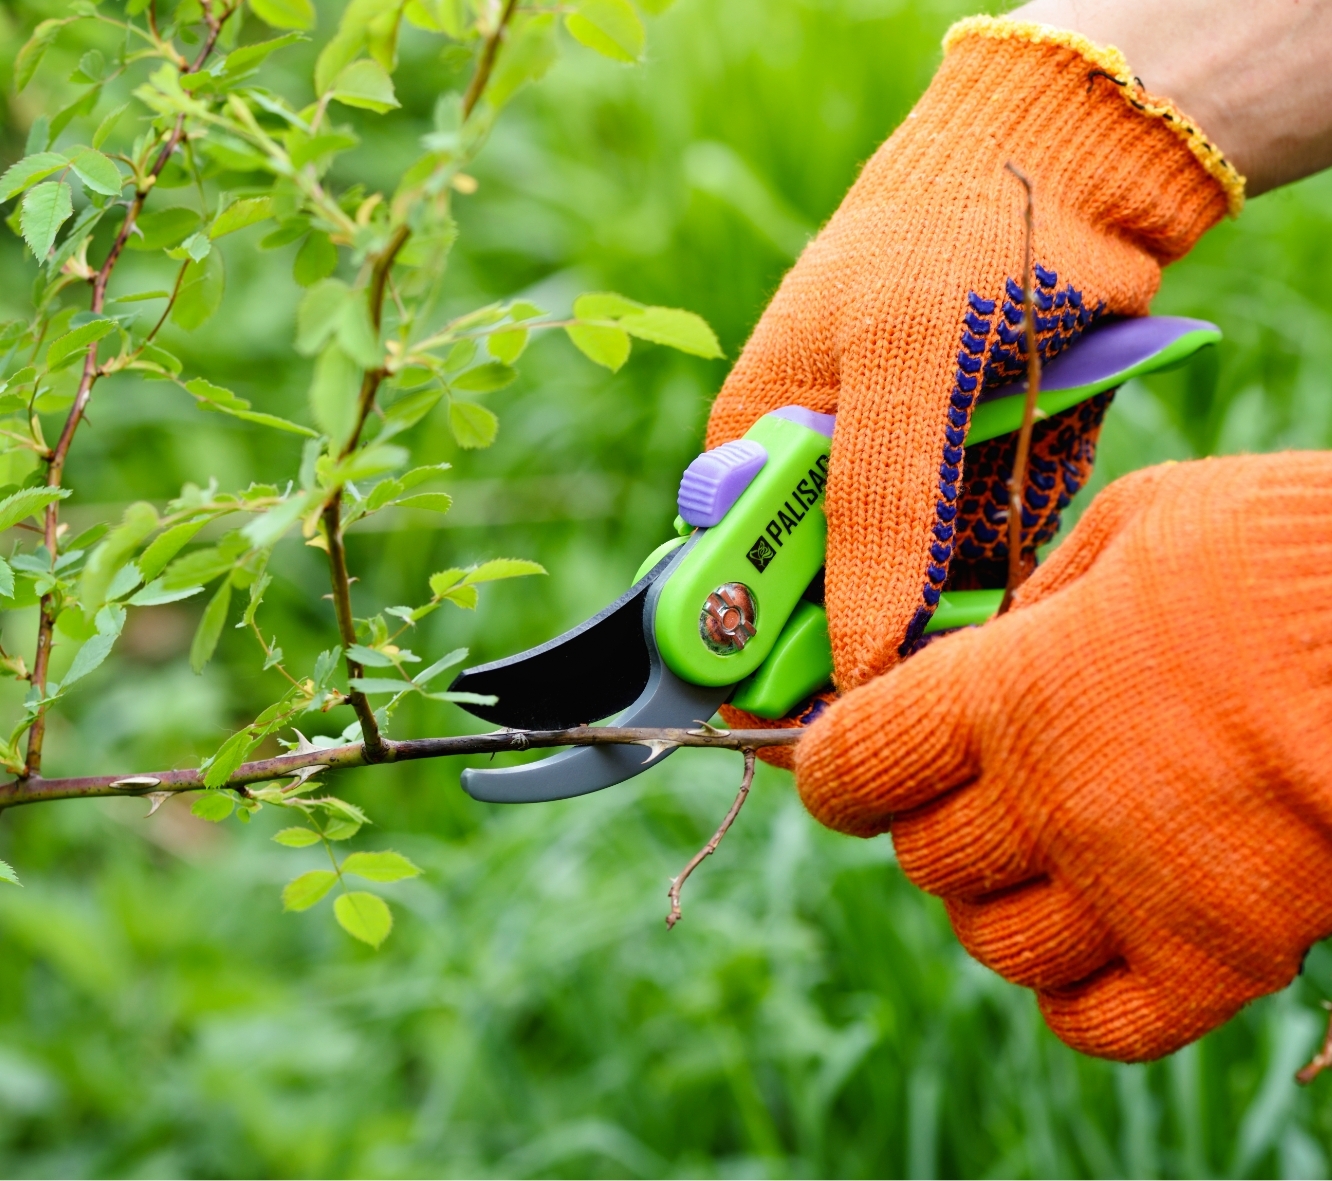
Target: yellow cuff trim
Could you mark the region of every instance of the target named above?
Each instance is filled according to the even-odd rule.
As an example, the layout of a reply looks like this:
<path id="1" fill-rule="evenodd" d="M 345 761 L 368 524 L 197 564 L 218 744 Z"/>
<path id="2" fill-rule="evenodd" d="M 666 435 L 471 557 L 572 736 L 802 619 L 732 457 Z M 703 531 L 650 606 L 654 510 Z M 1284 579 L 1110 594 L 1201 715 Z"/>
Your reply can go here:
<path id="1" fill-rule="evenodd" d="M 1245 180 L 1199 127 L 1169 100 L 1150 95 L 1132 73 L 1123 52 L 1112 46 L 1102 46 L 1076 32 L 1007 17 L 975 16 L 957 21 L 946 33 L 943 43 L 945 54 L 967 37 L 984 37 L 996 40 L 1017 40 L 1039 45 L 1055 45 L 1072 50 L 1112 78 L 1126 102 L 1135 110 L 1149 117 L 1161 119 L 1172 132 L 1182 139 L 1207 172 L 1218 182 L 1226 196 L 1230 217 L 1237 217 L 1244 205 Z"/>

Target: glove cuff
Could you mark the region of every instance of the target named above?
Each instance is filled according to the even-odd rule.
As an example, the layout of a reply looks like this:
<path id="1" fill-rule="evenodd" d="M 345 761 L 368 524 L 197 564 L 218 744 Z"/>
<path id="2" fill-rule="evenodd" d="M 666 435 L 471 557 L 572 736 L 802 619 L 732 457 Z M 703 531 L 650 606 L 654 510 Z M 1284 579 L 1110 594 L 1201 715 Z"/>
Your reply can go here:
<path id="1" fill-rule="evenodd" d="M 1109 220 L 1138 239 L 1163 264 L 1183 255 L 1224 212 L 1236 217 L 1244 204 L 1244 179 L 1197 124 L 1168 99 L 1147 93 L 1118 48 L 1098 45 L 1078 33 L 1005 17 L 974 16 L 955 23 L 944 38 L 945 61 L 935 82 L 958 125 L 978 126 L 980 111 L 965 110 L 968 95 L 983 95 L 984 124 L 994 128 L 997 143 L 1048 191 L 1053 188 L 1097 222 Z"/>

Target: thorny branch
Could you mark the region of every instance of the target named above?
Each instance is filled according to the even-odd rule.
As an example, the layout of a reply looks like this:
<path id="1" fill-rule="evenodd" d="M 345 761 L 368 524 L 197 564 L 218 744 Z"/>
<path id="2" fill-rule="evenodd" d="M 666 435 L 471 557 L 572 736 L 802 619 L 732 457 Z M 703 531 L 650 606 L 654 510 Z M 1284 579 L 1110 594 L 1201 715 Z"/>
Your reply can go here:
<path id="1" fill-rule="evenodd" d="M 1022 421 L 1017 443 L 1009 489 L 1008 522 L 1008 576 L 998 614 L 1004 614 L 1011 605 L 1014 594 L 1024 580 L 1022 557 L 1022 511 L 1041 376 L 1041 361 L 1037 342 L 1034 307 L 1033 274 L 1034 203 L 1032 182 L 1012 161 L 1004 165 L 1021 183 L 1025 191 L 1024 223 L 1023 300 L 1025 339 L 1028 361 L 1027 384 Z"/>
<path id="2" fill-rule="evenodd" d="M 180 115 L 146 175 L 140 179 L 121 226 L 101 267 L 92 277 L 91 313 L 100 314 L 104 309 L 107 287 L 112 273 L 134 229 L 150 192 L 181 142 L 186 118 Z M 88 348 L 75 398 L 55 447 L 47 457 L 46 485 L 53 488 L 61 486 L 64 466 L 78 426 L 83 419 L 100 371 L 97 363 L 98 342 L 94 341 Z M 41 598 L 38 635 L 30 684 L 44 699 L 55 623 L 55 594 L 49 593 Z M 40 776 L 47 707 L 40 705 L 28 736 L 25 771 L 26 776 Z M 208 11 L 208 33 L 196 58 L 181 71 L 186 74 L 200 71 L 212 53 L 223 26 L 236 9 L 230 8 L 218 17 Z M 53 564 L 59 548 L 58 500 L 45 509 L 45 545 Z"/>
<path id="3" fill-rule="evenodd" d="M 383 759 L 369 758 L 362 742 L 327 748 L 311 748 L 243 764 L 230 776 L 226 786 L 240 791 L 250 784 L 294 776 L 310 768 L 336 770 L 379 762 L 399 762 L 472 754 L 484 754 L 566 746 L 641 744 L 649 749 L 645 763 L 657 758 L 665 747 L 703 747 L 746 751 L 746 779 L 741 794 L 747 793 L 753 770 L 753 751 L 759 747 L 796 744 L 803 732 L 797 728 L 749 730 L 614 727 L 606 726 L 544 731 L 500 730 L 482 734 L 402 740 L 383 739 Z M 0 785 L 0 808 L 54 800 L 186 791 L 204 788 L 204 771 L 195 768 L 156 772 L 58 779 L 29 776 Z M 708 849 L 696 861 L 711 852 L 740 808 L 740 798 Z M 679 877 L 681 884 L 693 866 Z"/>
<path id="4" fill-rule="evenodd" d="M 498 51 L 506 29 L 517 8 L 518 0 L 507 0 L 504 9 L 494 29 L 487 37 L 481 51 L 476 68 L 465 93 L 462 104 L 462 117 L 464 121 L 469 117 L 484 91 L 491 75 Z"/>
<path id="5" fill-rule="evenodd" d="M 671 905 L 665 921 L 668 931 L 682 919 L 680 892 L 685 882 L 703 860 L 714 853 L 744 805 L 751 787 L 755 771 L 755 745 L 746 745 L 742 747 L 744 758 L 744 772 L 738 792 L 729 811 L 712 837 L 686 865 L 677 877 L 672 880 L 668 895 Z M 788 730 L 784 733 L 799 735 L 800 730 Z M 764 734 L 780 733 L 784 731 L 760 731 Z M 742 733 L 737 731 L 732 736 Z"/>

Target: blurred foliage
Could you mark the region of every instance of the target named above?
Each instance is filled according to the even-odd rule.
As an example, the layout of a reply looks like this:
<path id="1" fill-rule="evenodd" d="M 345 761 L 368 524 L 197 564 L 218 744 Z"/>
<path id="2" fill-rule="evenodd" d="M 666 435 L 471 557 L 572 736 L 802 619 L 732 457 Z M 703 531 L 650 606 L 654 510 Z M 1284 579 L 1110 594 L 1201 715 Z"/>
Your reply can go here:
<path id="1" fill-rule="evenodd" d="M 0 832 L 0 854 L 17 863 L 26 887 L 0 894 L 0 1170 L 26 1176 L 770 1175 L 1321 1176 L 1332 1151 L 1332 1083 L 1300 1091 L 1290 1079 L 1322 1032 L 1317 1000 L 1332 987 L 1332 954 L 1316 946 L 1299 983 L 1164 1063 L 1126 1068 L 1077 1057 L 1045 1032 L 1030 996 L 969 961 L 953 942 L 940 907 L 901 879 L 886 838 L 864 843 L 823 831 L 804 814 L 785 775 L 763 767 L 751 801 L 719 852 L 688 884 L 683 925 L 667 936 L 665 885 L 725 812 L 740 771 L 737 756 L 687 750 L 631 784 L 589 798 L 530 808 L 485 808 L 463 796 L 453 764 L 412 764 L 346 773 L 338 789 L 375 816 L 364 845 L 399 848 L 426 873 L 386 888 L 400 919 L 394 939 L 376 954 L 312 915 L 282 915 L 275 890 L 304 854 L 276 847 L 267 811 L 248 828 L 206 825 L 175 801 L 146 821 L 142 801 L 69 802 L 10 812 Z M 520 294 L 560 313 L 580 290 L 606 289 L 704 314 L 732 359 L 787 264 L 934 71 L 941 33 L 965 8 L 936 0 L 680 0 L 650 25 L 645 67 L 619 67 L 575 45 L 542 83 L 519 94 L 474 168 L 479 196 L 455 200 L 461 235 L 444 282 L 446 312 Z M 459 451 L 444 421 L 427 420 L 414 454 L 456 464 L 455 510 L 440 522 L 351 534 L 357 601 L 408 602 L 432 571 L 507 552 L 539 558 L 552 577 L 499 585 L 472 615 L 437 613 L 421 623 L 421 647 L 493 658 L 547 637 L 612 599 L 670 525 L 677 474 L 699 446 L 708 401 L 725 367 L 654 348 L 610 376 L 553 338 L 533 343 L 518 382 L 488 399 L 502 423 L 492 450 Z M 1157 309 L 1214 318 L 1228 338 L 1207 362 L 1124 389 L 1108 417 L 1097 483 L 1145 463 L 1212 452 L 1329 445 L 1331 296 L 1325 294 L 1332 185 L 1320 178 L 1263 198 L 1168 273 Z M 230 628 L 202 678 L 185 661 L 198 610 L 186 602 L 145 611 L 49 735 L 50 774 L 194 764 L 268 701 L 273 686 Z M 162 387 L 120 377 L 101 388 L 73 460 L 67 516 L 77 522 L 139 498 L 162 502 L 200 468 L 233 488 L 298 455 L 299 443 L 162 398 Z M 209 328 L 166 338 L 187 364 L 274 414 L 297 414 L 310 371 L 289 349 L 298 299 L 289 253 L 256 251 L 245 230 L 224 242 L 230 287 Z M 339 182 L 390 183 L 429 128 L 437 92 L 465 81 L 439 42 L 408 38 L 396 79 L 401 109 L 364 126 L 362 146 L 339 162 Z M 267 603 L 295 660 L 311 661 L 333 625 L 321 555 L 292 541 L 276 551 Z M 3 162 L 19 157 L 32 119 L 61 100 L 36 82 L 16 100 L 4 76 Z M 0 62 L 6 71 L 29 27 L 63 8 L 58 0 L 15 0 L 0 10 Z M 475 724 L 448 704 L 412 700 L 399 712 L 400 733 L 453 733 Z M 30 275 L 16 239 L 0 241 L 0 311 L 17 312 Z M 314 46 L 290 54 L 293 87 L 331 30 L 324 9 Z M 6 633 L 31 637 L 32 620 L 12 612 Z"/>

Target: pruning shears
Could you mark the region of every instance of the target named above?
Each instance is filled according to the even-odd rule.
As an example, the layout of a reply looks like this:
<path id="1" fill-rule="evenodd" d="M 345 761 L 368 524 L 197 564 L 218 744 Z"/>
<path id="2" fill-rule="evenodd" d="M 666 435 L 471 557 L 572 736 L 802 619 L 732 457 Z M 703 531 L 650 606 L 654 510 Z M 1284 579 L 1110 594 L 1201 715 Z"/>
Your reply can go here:
<path id="1" fill-rule="evenodd" d="M 677 534 L 647 556 L 628 591 L 588 620 L 536 648 L 461 672 L 451 688 L 498 698 L 494 705 L 468 705 L 469 713 L 513 729 L 549 730 L 589 724 L 623 712 L 618 725 L 680 728 L 711 717 L 724 702 L 766 719 L 778 719 L 832 681 L 833 663 L 821 591 L 827 528 L 822 504 L 835 417 L 789 405 L 762 416 L 744 437 L 699 455 L 684 472 L 678 498 Z M 1093 330 L 1045 366 L 1037 406 L 1050 416 L 1142 375 L 1175 367 L 1222 337 L 1218 327 L 1202 320 L 1163 316 L 1117 321 Z M 463 770 L 462 785 L 473 798 L 490 802 L 537 802 L 583 795 L 635 777 L 653 760 L 636 747 L 601 745 L 576 748 L 517 767 Z M 1019 382 L 984 396 L 973 412 L 965 442 L 968 446 L 1015 431 L 1022 423 L 1025 384 Z M 996 613 L 1002 590 L 945 591 L 925 632 L 932 633 L 983 623 Z"/>

